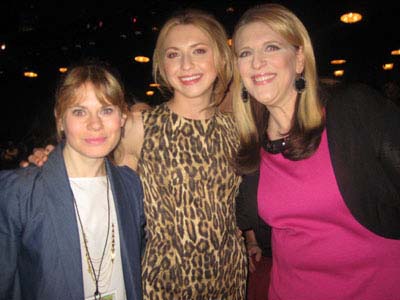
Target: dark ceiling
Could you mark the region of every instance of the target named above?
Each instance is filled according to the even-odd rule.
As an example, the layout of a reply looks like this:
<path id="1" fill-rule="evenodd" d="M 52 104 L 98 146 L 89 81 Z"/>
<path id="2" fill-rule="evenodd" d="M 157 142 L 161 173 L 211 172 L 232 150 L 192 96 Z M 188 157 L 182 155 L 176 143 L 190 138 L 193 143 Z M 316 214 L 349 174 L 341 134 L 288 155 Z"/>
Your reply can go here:
<path id="1" fill-rule="evenodd" d="M 0 141 L 12 138 L 25 139 L 43 129 L 43 125 L 50 120 L 55 82 L 59 77 L 58 68 L 88 57 L 95 57 L 107 61 L 119 70 L 129 92 L 144 100 L 155 103 L 161 99 L 157 91 L 153 98 L 149 98 L 144 94 L 151 82 L 151 63 L 145 64 L 136 63 L 132 58 L 137 55 L 145 55 L 151 57 L 157 34 L 156 28 L 160 28 L 165 20 L 174 10 L 189 7 L 201 8 L 212 12 L 226 27 L 230 34 L 235 23 L 247 7 L 266 1 L 161 1 L 157 0 L 127 1 L 77 1 L 4 1 L 0 2 L 0 44 L 6 43 L 6 50 L 0 50 L 0 88 L 3 110 Z M 303 21 L 310 32 L 315 48 L 319 71 L 322 77 L 331 78 L 334 69 L 328 62 L 334 58 L 342 58 L 347 60 L 343 80 L 368 82 L 378 87 L 386 80 L 399 77 L 399 57 L 390 55 L 391 50 L 400 48 L 399 20 L 400 14 L 395 1 L 333 1 L 294 0 L 290 1 L 269 1 L 284 4 L 295 12 Z M 342 24 L 339 20 L 340 15 L 348 10 L 361 12 L 364 16 L 362 22 L 351 25 Z M 34 79 L 27 79 L 22 76 L 24 70 L 33 70 L 40 75 Z M 396 63 L 393 71 L 383 71 L 381 65 L 388 62 Z M 231 7 L 233 11 L 226 10 Z"/>

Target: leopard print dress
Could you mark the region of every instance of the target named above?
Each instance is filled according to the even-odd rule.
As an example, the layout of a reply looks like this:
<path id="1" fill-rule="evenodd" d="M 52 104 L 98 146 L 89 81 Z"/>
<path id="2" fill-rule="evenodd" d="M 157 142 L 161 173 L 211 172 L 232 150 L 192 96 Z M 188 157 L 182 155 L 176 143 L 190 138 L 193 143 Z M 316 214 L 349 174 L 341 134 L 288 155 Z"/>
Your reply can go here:
<path id="1" fill-rule="evenodd" d="M 243 239 L 236 236 L 235 199 L 241 178 L 235 174 L 229 162 L 239 143 L 232 116 L 218 112 L 209 120 L 193 120 L 184 118 L 170 111 L 166 104 L 162 104 L 154 109 L 143 114 L 144 128 L 144 141 L 138 169 L 142 179 L 145 197 L 144 201 L 148 238 L 142 264 L 143 300 L 161 300 L 218 299 L 241 300 L 245 298 L 245 288 L 247 272 L 247 259 Z"/>

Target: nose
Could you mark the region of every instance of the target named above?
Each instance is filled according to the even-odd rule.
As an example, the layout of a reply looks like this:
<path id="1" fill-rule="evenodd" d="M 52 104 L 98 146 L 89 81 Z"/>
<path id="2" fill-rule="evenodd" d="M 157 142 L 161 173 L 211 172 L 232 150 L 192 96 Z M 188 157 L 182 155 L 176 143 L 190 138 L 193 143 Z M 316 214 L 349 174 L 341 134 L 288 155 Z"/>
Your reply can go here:
<path id="1" fill-rule="evenodd" d="M 259 51 L 258 51 L 254 53 L 252 63 L 252 67 L 255 69 L 259 69 L 265 65 L 266 65 L 267 61 L 266 56 L 262 53 Z"/>
<path id="2" fill-rule="evenodd" d="M 98 130 L 99 130 L 103 127 L 103 123 L 101 117 L 97 114 L 91 114 L 89 117 L 88 121 L 88 125 L 87 123 L 89 129 L 97 131 Z"/>
<path id="3" fill-rule="evenodd" d="M 190 55 L 186 54 L 182 56 L 182 69 L 185 70 L 190 70 L 188 69 L 192 68 L 193 64 L 193 59 Z"/>

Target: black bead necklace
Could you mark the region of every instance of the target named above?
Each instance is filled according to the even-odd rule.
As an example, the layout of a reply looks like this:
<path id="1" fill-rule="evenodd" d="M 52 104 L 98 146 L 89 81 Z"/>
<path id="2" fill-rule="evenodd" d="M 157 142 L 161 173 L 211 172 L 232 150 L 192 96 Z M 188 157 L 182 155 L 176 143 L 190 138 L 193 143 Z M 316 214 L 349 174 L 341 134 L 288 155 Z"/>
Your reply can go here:
<path id="1" fill-rule="evenodd" d="M 288 142 L 288 137 L 285 137 L 280 139 L 274 140 L 270 140 L 267 138 L 265 138 L 262 144 L 263 148 L 268 152 L 272 154 L 276 154 L 281 153 L 287 148 Z"/>
<path id="2" fill-rule="evenodd" d="M 82 221 L 79 212 L 75 197 L 73 197 L 74 205 L 77 213 L 78 219 L 82 234 L 83 238 L 84 245 L 86 253 L 86 257 L 89 262 L 90 267 L 95 281 L 95 286 L 94 299 L 96 300 L 100 300 L 101 298 L 101 294 L 99 290 L 99 282 L 102 264 L 104 259 L 106 248 L 108 242 L 110 225 L 110 212 L 109 189 L 109 181 L 108 176 L 106 171 L 107 198 L 108 217 L 107 228 L 107 232 L 106 239 L 101 258 L 99 267 L 97 275 L 91 258 L 89 251 L 85 232 L 84 231 Z"/>

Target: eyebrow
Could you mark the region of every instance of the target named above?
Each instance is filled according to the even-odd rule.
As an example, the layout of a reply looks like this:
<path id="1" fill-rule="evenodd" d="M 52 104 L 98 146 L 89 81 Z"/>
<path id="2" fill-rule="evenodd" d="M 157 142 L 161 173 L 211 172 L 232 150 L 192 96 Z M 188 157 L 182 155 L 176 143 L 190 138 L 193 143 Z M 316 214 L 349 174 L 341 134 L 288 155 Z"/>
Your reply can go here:
<path id="1" fill-rule="evenodd" d="M 210 45 L 206 43 L 202 42 L 198 42 L 200 43 L 196 43 L 192 45 L 190 45 L 190 48 L 195 48 L 199 46 L 205 46 L 210 47 Z M 165 50 L 165 52 L 169 50 L 179 50 L 179 48 L 177 47 L 172 46 L 170 47 L 165 48 L 164 52 Z"/>

